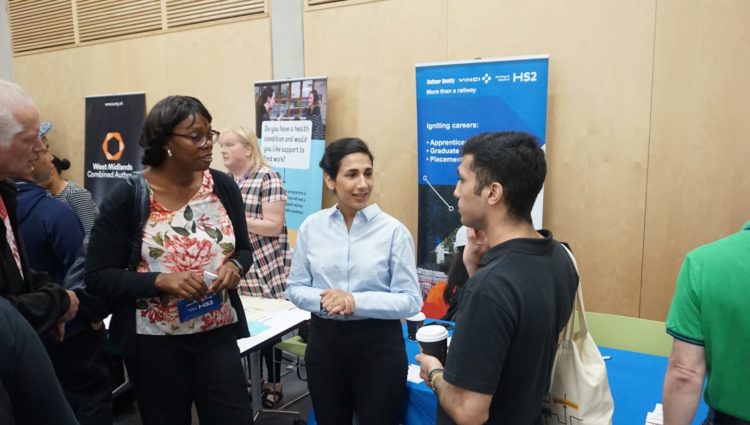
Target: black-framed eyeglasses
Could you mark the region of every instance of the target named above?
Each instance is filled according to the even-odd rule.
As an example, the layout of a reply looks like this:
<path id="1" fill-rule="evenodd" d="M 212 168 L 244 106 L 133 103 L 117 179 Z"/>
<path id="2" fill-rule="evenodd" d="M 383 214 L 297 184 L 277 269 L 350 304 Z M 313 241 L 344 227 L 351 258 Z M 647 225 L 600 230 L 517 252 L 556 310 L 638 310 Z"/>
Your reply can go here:
<path id="1" fill-rule="evenodd" d="M 207 145 L 209 140 L 213 143 L 217 143 L 220 133 L 220 132 L 215 130 L 211 130 L 205 135 L 198 135 L 200 134 L 191 135 L 172 133 L 173 136 L 178 136 L 187 138 L 191 140 L 197 147 L 201 148 Z"/>

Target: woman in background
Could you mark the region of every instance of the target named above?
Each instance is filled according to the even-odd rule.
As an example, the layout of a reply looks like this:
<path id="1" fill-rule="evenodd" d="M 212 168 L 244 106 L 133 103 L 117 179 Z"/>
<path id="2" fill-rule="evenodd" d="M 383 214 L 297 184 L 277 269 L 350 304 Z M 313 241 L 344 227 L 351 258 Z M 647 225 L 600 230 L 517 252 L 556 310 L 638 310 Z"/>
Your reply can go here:
<path id="1" fill-rule="evenodd" d="M 307 109 L 305 111 L 305 118 L 312 122 L 312 133 L 311 138 L 314 140 L 325 140 L 325 127 L 323 123 L 320 106 L 320 96 L 317 90 L 313 88 L 310 93 L 308 100 L 309 104 Z"/>
<path id="2" fill-rule="evenodd" d="M 329 425 L 351 425 L 353 415 L 358 418 L 359 425 L 390 425 L 398 423 L 399 407 L 406 391 L 407 363 L 402 328 L 400 320 L 419 312 L 422 302 L 416 274 L 413 241 L 406 227 L 374 204 L 367 205 L 373 189 L 373 158 L 367 145 L 359 138 L 343 138 L 327 146 L 320 162 L 326 186 L 336 194 L 337 205 L 309 216 L 300 227 L 287 286 L 287 297 L 300 308 L 312 312 L 305 359 L 308 373 L 308 383 L 318 423 Z"/>
<path id="3" fill-rule="evenodd" d="M 441 320 L 453 321 L 461 299 L 463 288 L 469 277 L 463 259 L 464 250 L 467 243 L 467 226 L 461 226 L 456 233 L 454 247 L 455 251 L 448 274 L 447 280 L 447 284 L 443 293 L 443 298 L 448 309 Z"/>
<path id="4" fill-rule="evenodd" d="M 280 175 L 271 169 L 260 151 L 256 137 L 252 132 L 242 127 L 223 130 L 219 139 L 220 150 L 225 166 L 239 187 L 244 201 L 246 221 L 253 252 L 253 264 L 239 286 L 240 293 L 258 297 L 283 299 L 286 287 L 286 278 L 290 265 L 290 260 L 287 228 L 285 222 L 285 210 L 287 195 Z M 263 386 L 264 407 L 272 408 L 282 399 L 282 389 L 280 381 L 280 363 L 273 360 L 280 359 L 281 350 L 273 349 L 273 345 L 281 340 L 277 338 L 268 342 L 260 354 L 265 360 L 268 373 L 268 382 Z"/>
<path id="5" fill-rule="evenodd" d="M 158 102 L 147 115 L 140 140 L 146 170 L 118 183 L 104 200 L 92 231 L 86 262 L 86 281 L 90 292 L 109 301 L 113 308 L 110 332 L 113 345 L 123 353 L 144 425 L 191 424 L 191 409 L 194 403 L 201 425 L 252 425 L 253 417 L 236 339 L 249 336 L 247 323 L 236 286 L 251 264 L 252 258 L 241 197 L 236 185 L 225 173 L 210 169 L 213 146 L 219 134 L 211 128 L 211 115 L 198 99 L 186 96 L 170 96 Z"/>
<path id="6" fill-rule="evenodd" d="M 464 249 L 467 242 L 467 227 L 461 226 L 457 231 L 455 235 L 453 255 L 449 267 L 447 278 L 434 284 L 426 295 L 422 311 L 428 318 L 439 318 L 442 320 L 453 321 L 453 318 L 458 309 L 464 284 L 468 279 L 468 273 L 464 264 L 463 257 Z"/>
<path id="7" fill-rule="evenodd" d="M 52 163 L 54 166 L 49 179 L 44 185 L 51 193 L 55 197 L 68 204 L 74 211 L 83 225 L 85 236 L 89 235 L 94 223 L 95 218 L 98 213 L 98 209 L 96 204 L 93 199 L 91 192 L 74 182 L 68 181 L 61 176 L 63 170 L 69 170 L 71 163 L 66 159 L 62 159 L 52 154 Z"/>

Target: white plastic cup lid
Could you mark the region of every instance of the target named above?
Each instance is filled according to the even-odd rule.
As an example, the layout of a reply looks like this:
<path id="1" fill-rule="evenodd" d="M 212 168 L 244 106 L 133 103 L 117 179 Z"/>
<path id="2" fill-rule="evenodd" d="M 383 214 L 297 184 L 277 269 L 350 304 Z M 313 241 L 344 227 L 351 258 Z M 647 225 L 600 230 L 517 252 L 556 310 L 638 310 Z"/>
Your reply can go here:
<path id="1" fill-rule="evenodd" d="M 431 325 L 429 326 L 424 326 L 419 329 L 416 334 L 416 339 L 421 342 L 434 342 L 442 340 L 447 339 L 448 335 L 448 331 L 444 326 L 438 325 Z"/>
<path id="2" fill-rule="evenodd" d="M 408 318 L 405 320 L 412 321 L 424 321 L 426 318 L 425 314 L 421 312 L 420 312 L 415 315 Z"/>

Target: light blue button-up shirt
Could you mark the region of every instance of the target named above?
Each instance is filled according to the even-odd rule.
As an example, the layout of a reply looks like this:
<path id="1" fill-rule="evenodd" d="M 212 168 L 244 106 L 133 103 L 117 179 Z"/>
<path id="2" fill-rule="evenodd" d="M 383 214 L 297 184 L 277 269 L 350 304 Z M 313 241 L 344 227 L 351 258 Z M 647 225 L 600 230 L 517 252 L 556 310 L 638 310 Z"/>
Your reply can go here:
<path id="1" fill-rule="evenodd" d="M 385 319 L 402 319 L 416 314 L 422 308 L 422 299 L 417 280 L 413 241 L 405 226 L 373 204 L 356 213 L 350 231 L 347 230 L 344 218 L 336 206 L 322 210 L 308 217 L 300 227 L 289 276 L 287 282 L 286 297 L 300 308 L 328 318 L 320 309 L 320 294 L 324 289 L 335 288 L 352 293 L 355 300 L 355 311 L 351 316 L 337 315 L 332 319 L 347 320 L 370 318 Z"/>

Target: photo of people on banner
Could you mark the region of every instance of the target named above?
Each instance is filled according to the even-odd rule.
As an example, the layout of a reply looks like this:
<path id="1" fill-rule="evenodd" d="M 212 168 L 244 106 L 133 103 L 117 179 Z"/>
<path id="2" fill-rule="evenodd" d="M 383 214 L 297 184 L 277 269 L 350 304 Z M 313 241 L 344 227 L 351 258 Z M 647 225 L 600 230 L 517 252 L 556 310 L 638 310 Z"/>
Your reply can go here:
<path id="1" fill-rule="evenodd" d="M 327 85 L 327 79 L 304 79 L 302 80 L 286 80 L 274 82 L 259 82 L 255 84 L 256 108 L 256 133 L 259 139 L 263 139 L 263 130 L 262 123 L 266 121 L 310 120 L 312 124 L 311 139 L 316 140 L 324 140 L 325 136 Z"/>
<path id="2" fill-rule="evenodd" d="M 294 245 L 296 238 L 296 231 L 306 217 L 321 208 L 323 176 L 318 163 L 325 147 L 325 134 L 327 119 L 327 77 L 314 78 L 295 79 L 255 82 L 255 127 L 263 156 L 273 170 L 280 174 L 287 192 L 286 221 L 290 234 L 290 243 Z"/>

